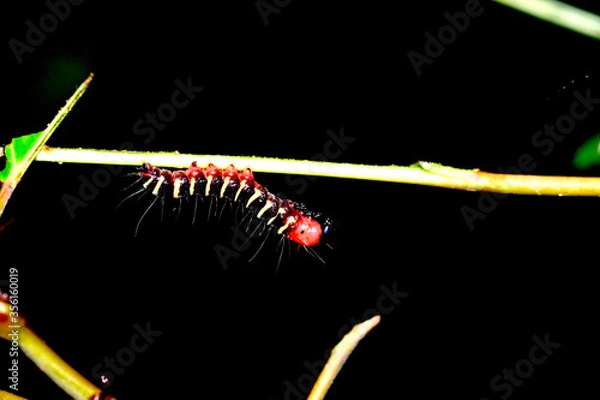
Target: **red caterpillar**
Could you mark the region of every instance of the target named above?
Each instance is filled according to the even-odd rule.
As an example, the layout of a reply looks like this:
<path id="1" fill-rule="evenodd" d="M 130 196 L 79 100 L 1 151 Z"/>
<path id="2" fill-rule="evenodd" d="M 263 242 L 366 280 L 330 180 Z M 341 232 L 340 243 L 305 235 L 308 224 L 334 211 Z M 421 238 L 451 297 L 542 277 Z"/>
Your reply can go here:
<path id="1" fill-rule="evenodd" d="M 211 163 L 206 167 L 201 167 L 195 161 L 185 170 L 177 170 L 173 171 L 152 166 L 148 163 L 144 163 L 137 174 L 143 182 L 143 188 L 129 196 L 124 201 L 141 192 L 149 191 L 156 197 L 139 221 L 138 226 L 148 211 L 154 204 L 159 197 L 163 202 L 165 198 L 182 199 L 199 198 L 223 199 L 232 203 L 239 203 L 250 215 L 258 220 L 269 232 L 274 231 L 278 234 L 300 245 L 313 255 L 320 259 L 313 250 L 309 248 L 319 243 L 326 236 L 331 236 L 334 229 L 334 224 L 332 220 L 320 213 L 309 211 L 304 205 L 287 199 L 283 199 L 271 193 L 264 187 L 255 181 L 253 174 L 250 168 L 238 171 L 232 164 L 222 170 Z"/>

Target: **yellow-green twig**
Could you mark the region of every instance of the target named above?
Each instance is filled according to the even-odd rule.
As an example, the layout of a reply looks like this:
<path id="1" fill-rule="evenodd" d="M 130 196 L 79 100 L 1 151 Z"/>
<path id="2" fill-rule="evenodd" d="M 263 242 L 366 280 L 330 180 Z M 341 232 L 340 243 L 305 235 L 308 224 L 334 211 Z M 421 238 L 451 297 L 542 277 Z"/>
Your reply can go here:
<path id="1" fill-rule="evenodd" d="M 29 135 L 35 145 L 29 149 L 23 160 L 18 163 L 20 165 L 15 165 L 15 155 L 11 150 L 10 157 L 7 151 L 8 162 L 13 164 L 10 168 L 10 174 L 6 178 L 0 188 L 0 216 L 5 206 L 17 185 L 20 181 L 31 162 L 32 163 L 43 146 L 65 118 L 87 89 L 94 75 L 92 72 L 88 77 L 78 88 L 43 131 L 41 132 Z"/>
<path id="2" fill-rule="evenodd" d="M 73 398 L 79 400 L 88 400 L 102 391 L 88 381 L 54 352 L 51 348 L 32 331 L 26 325 L 20 328 L 19 339 L 19 344 L 24 353 L 48 376 L 60 387 Z"/>
<path id="3" fill-rule="evenodd" d="M 26 399 L 20 396 L 1 390 L 0 391 L 0 400 L 26 400 Z"/>
<path id="4" fill-rule="evenodd" d="M 3 317 L 4 322 L 0 322 L 0 337 L 18 343 L 18 349 L 21 351 L 30 359 L 49 377 L 62 389 L 74 399 L 79 400 L 87 400 L 99 398 L 102 391 L 87 380 L 59 356 L 39 337 L 28 327 L 23 317 L 18 317 L 17 321 L 12 320 L 10 305 L 4 301 L 0 301 L 0 313 Z M 105 398 L 115 400 L 112 396 Z"/>
<path id="5" fill-rule="evenodd" d="M 344 337 L 335 347 L 332 351 L 329 359 L 321 372 L 310 393 L 306 400 L 322 400 L 339 372 L 354 349 L 367 333 L 380 322 L 380 316 L 376 315 L 370 319 L 354 326 L 352 330 L 344 336 Z"/>
<path id="6" fill-rule="evenodd" d="M 212 162 L 220 168 L 232 164 L 239 168 L 249 167 L 256 172 L 264 172 L 380 181 L 424 185 L 471 191 L 482 191 L 529 195 L 588 196 L 600 196 L 600 178 L 590 177 L 550 176 L 487 173 L 476 169 L 459 169 L 429 162 L 418 162 L 409 166 L 385 166 L 322 162 L 302 160 L 256 157 L 238 157 L 215 155 L 198 155 L 162 152 L 161 153 L 83 149 L 45 148 L 38 154 L 37 161 L 103 164 L 130 165 L 140 166 L 144 161 L 160 167 L 175 168 L 185 168 L 193 161 L 197 161 L 201 166 Z"/>
<path id="7" fill-rule="evenodd" d="M 595 39 L 600 39 L 600 16 L 559 1 L 551 0 L 494 0 L 497 2 L 525 13 L 575 32 L 588 36 Z"/>

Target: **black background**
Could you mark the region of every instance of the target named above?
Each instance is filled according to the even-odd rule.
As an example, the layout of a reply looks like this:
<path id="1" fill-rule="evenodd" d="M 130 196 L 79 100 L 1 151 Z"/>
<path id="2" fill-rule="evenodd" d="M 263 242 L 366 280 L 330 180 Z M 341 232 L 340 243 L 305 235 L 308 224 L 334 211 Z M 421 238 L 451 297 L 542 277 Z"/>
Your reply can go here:
<path id="1" fill-rule="evenodd" d="M 99 166 L 36 162 L 29 168 L 1 219 L 14 221 L 0 234 L 1 280 L 7 280 L 10 266 L 19 269 L 19 308 L 32 327 L 64 359 L 94 383 L 93 368 L 128 345 L 138 323 L 163 333 L 118 376 L 107 391 L 120 399 L 151 398 L 203 398 L 214 392 L 218 398 L 296 399 L 286 382 L 298 388 L 298 380 L 338 342 L 342 328 L 373 313 L 386 287 L 409 293 L 356 348 L 326 398 L 416 399 L 454 396 L 467 399 L 500 399 L 489 381 L 528 356 L 534 334 L 562 345 L 508 396 L 516 400 L 591 394 L 598 374 L 595 344 L 598 336 L 591 323 L 596 319 L 599 204 L 596 198 L 509 196 L 470 230 L 460 210 L 465 205 L 476 209 L 480 194 L 423 186 L 322 178 L 311 181 L 302 193 L 283 175 L 259 173 L 256 179 L 267 187 L 336 217 L 341 238 L 336 250 L 317 249 L 328 262 L 325 266 L 302 252 L 285 259 L 276 273 L 276 244 L 268 242 L 254 263 L 248 263 L 252 249 L 222 264 L 214 251 L 216 244 L 231 247 L 231 215 L 221 221 L 160 223 L 156 214 L 145 219 L 137 238 L 132 234 L 145 205 L 132 202 L 115 212 L 129 181 L 121 176 L 133 168 L 125 168 L 71 217 L 62 199 L 66 193 L 77 197 L 82 177 L 92 178 Z M 42 1 L 3 5 L 2 144 L 17 136 L 42 130 L 90 71 L 96 75 L 85 95 L 51 138 L 49 146 L 113 149 L 128 141 L 139 151 L 176 150 L 187 153 L 308 158 L 323 151 L 330 130 L 355 139 L 335 161 L 385 165 L 407 165 L 420 160 L 489 171 L 516 166 L 520 155 L 529 154 L 536 160 L 535 174 L 597 175 L 598 168 L 578 172 L 571 164 L 575 149 L 599 130 L 600 120 L 596 109 L 545 156 L 531 142 L 535 133 L 569 111 L 575 89 L 600 98 L 598 41 L 523 14 L 496 3 L 482 3 L 483 10 L 418 77 L 406 54 L 412 50 L 423 53 L 426 37 L 448 23 L 443 14 L 463 11 L 467 2 L 419 2 L 393 7 L 386 3 L 292 1 L 264 23 L 253 2 L 84 3 L 72 7 L 67 18 L 19 63 L 8 44 L 11 39 L 25 41 L 27 19 L 36 23 L 49 9 Z M 133 131 L 135 122 L 171 99 L 176 80 L 188 81 L 204 90 L 147 144 Z M 68 397 L 21 354 L 19 394 L 28 398 L 64 399 Z M 3 378 L 10 363 L 7 342 L 0 346 Z M 600 14 L 598 4 L 570 3 Z"/>

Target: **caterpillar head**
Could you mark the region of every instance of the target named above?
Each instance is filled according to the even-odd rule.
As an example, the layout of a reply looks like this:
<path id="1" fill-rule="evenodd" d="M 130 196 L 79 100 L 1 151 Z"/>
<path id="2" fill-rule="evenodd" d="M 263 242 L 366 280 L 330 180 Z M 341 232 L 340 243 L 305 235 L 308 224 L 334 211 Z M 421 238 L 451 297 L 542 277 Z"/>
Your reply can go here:
<path id="1" fill-rule="evenodd" d="M 337 243 L 337 225 L 335 221 L 329 217 L 323 217 L 323 221 L 321 223 L 322 228 L 323 232 L 322 237 L 324 244 L 330 248 L 334 248 Z"/>
<path id="2" fill-rule="evenodd" d="M 306 246 L 313 246 L 320 242 L 323 230 L 320 223 L 316 220 L 309 216 L 301 215 L 295 223 L 292 231 L 288 233 L 288 238 L 301 245 Z"/>
<path id="3" fill-rule="evenodd" d="M 329 247 L 332 248 L 335 242 L 335 238 L 336 224 L 332 219 L 320 213 L 307 212 L 307 213 L 300 216 L 294 226 L 294 229 L 287 235 L 290 239 L 302 245 L 310 247 L 322 242 Z"/>

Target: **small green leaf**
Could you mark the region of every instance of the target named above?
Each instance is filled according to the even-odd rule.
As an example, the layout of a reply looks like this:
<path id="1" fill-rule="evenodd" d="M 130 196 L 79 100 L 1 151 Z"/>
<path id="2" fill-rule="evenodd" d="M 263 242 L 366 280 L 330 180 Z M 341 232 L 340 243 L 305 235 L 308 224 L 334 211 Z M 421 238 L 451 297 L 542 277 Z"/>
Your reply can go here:
<path id="1" fill-rule="evenodd" d="M 4 149 L 5 155 L 7 159 L 7 163 L 5 169 L 0 172 L 0 181 L 3 185 L 0 189 L 0 215 L 1 215 L 12 193 L 23 176 L 28 167 L 35 158 L 49 136 L 45 132 L 41 132 L 15 138 Z"/>
<path id="2" fill-rule="evenodd" d="M 595 165 L 600 164 L 600 132 L 590 138 L 581 145 L 575 152 L 573 161 L 573 165 L 578 169 L 582 170 L 587 169 Z"/>
<path id="3" fill-rule="evenodd" d="M 19 170 L 25 167 L 25 169 L 37 154 L 36 150 L 42 144 L 38 143 L 43 139 L 43 132 L 42 132 L 32 134 L 15 138 L 6 146 L 4 151 L 7 158 L 7 164 L 5 169 L 0 172 L 0 182 L 4 183 L 9 181 L 19 174 Z"/>

